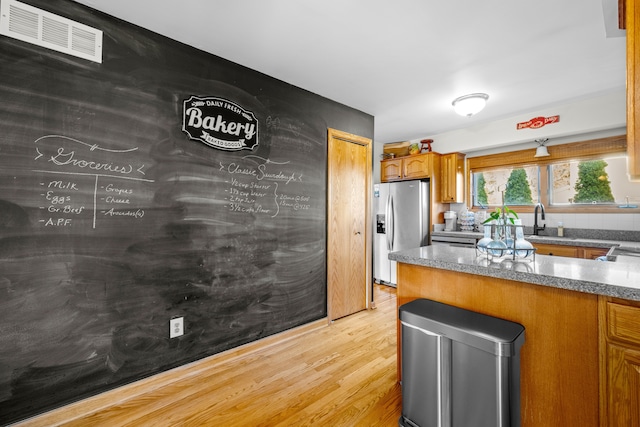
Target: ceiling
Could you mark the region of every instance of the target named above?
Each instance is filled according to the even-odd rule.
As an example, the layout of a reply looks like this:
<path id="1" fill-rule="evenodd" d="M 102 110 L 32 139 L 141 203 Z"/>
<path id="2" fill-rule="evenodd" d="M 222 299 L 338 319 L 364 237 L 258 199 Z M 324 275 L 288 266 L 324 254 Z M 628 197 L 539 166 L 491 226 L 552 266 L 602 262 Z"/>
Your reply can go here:
<path id="1" fill-rule="evenodd" d="M 592 97 L 625 88 L 625 33 L 617 29 L 617 0 L 540 0 L 533 2 L 506 0 L 458 0 L 454 1 L 386 0 L 75 0 L 80 3 L 370 114 L 375 117 L 375 142 L 382 143 L 417 139 L 492 121 L 556 104 Z M 456 116 L 450 104 L 455 97 L 474 92 L 485 92 L 490 96 L 486 109 L 471 118 Z"/>

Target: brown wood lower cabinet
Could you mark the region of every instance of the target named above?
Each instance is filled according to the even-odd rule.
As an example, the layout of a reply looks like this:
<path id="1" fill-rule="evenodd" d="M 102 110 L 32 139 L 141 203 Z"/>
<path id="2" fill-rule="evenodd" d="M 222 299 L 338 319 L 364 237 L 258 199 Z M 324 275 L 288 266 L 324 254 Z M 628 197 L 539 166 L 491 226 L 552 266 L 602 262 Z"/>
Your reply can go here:
<path id="1" fill-rule="evenodd" d="M 521 350 L 521 418 L 523 427 L 566 426 L 640 427 L 640 302 L 632 301 L 513 281 L 400 263 L 398 267 L 397 302 L 399 306 L 417 298 L 427 298 L 522 324 L 525 328 L 525 342 Z M 401 329 L 398 321 L 398 374 L 400 378 L 401 344 L 400 337 Z"/>
<path id="2" fill-rule="evenodd" d="M 590 294 L 464 273 L 399 263 L 398 276 L 397 299 L 399 306 L 416 298 L 427 298 L 522 324 L 525 328 L 525 342 L 521 350 L 521 411 L 522 427 L 597 426 L 599 421 L 599 407 L 598 296 Z M 399 365 L 401 348 L 398 343 Z M 398 326 L 399 337 L 402 329 Z"/>
<path id="3" fill-rule="evenodd" d="M 595 259 L 601 256 L 605 256 L 608 253 L 609 249 L 607 248 L 583 248 L 584 253 L 582 257 L 586 259 Z"/>
<path id="4" fill-rule="evenodd" d="M 594 259 L 600 256 L 606 255 L 609 248 L 585 247 L 553 244 L 549 244 L 534 242 L 533 245 L 536 249 L 536 254 L 545 255 L 560 256 L 578 258 Z"/>
<path id="5" fill-rule="evenodd" d="M 601 297 L 599 301 L 601 357 L 601 427 L 617 427 L 640 426 L 640 303 Z"/>
<path id="6" fill-rule="evenodd" d="M 569 257 L 578 258 L 578 248 L 571 246 L 560 245 L 550 244 L 543 244 L 535 242 L 534 241 L 533 245 L 536 249 L 536 254 L 544 255 L 548 255 Z"/>

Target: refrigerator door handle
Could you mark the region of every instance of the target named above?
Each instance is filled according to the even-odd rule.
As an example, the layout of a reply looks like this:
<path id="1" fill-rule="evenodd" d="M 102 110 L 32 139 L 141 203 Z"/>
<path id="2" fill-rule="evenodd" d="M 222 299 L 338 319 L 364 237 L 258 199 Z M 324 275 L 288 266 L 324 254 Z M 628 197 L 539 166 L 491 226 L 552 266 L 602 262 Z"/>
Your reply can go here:
<path id="1" fill-rule="evenodd" d="M 395 228 L 394 219 L 394 210 L 393 197 L 389 194 L 386 209 L 386 214 L 387 222 L 386 226 L 387 246 L 387 250 L 392 251 L 393 250 L 394 240 L 394 232 Z"/>

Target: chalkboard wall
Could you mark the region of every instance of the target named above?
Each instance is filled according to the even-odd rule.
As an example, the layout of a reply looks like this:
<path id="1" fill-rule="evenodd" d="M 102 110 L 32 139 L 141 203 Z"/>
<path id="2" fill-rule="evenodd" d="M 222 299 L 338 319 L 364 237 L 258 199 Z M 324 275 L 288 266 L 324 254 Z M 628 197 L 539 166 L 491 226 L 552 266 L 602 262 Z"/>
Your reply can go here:
<path id="1" fill-rule="evenodd" d="M 326 177 L 327 127 L 373 138 L 373 117 L 343 105 L 66 0 L 32 0 L 25 3 L 105 31 L 102 65 L 0 36 L 0 424 L 15 421 L 326 316 Z M 249 124 L 228 126 L 235 118 L 254 119 L 256 134 L 242 134 L 258 144 L 251 147 L 216 147 L 211 120 L 222 120 L 228 132 L 251 129 Z M 186 131 L 187 109 L 208 102 L 219 110 L 198 112 L 200 119 L 209 114 L 208 141 Z M 170 319 L 183 316 L 185 335 L 170 339 Z"/>

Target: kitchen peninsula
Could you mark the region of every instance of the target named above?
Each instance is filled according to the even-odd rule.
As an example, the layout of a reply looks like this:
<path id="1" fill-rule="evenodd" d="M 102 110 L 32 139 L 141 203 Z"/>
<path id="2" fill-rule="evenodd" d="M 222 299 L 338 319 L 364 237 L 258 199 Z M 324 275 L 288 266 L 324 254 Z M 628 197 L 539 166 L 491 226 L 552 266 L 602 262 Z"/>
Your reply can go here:
<path id="1" fill-rule="evenodd" d="M 522 426 L 555 426 L 564 425 L 607 426 L 638 425 L 638 387 L 640 359 L 640 272 L 636 262 L 599 262 L 593 260 L 537 255 L 530 260 L 490 259 L 473 249 L 436 245 L 392 253 L 389 258 L 398 262 L 397 302 L 401 305 L 417 298 L 425 298 L 520 323 L 525 327 L 526 340 L 521 352 L 521 410 Z"/>

